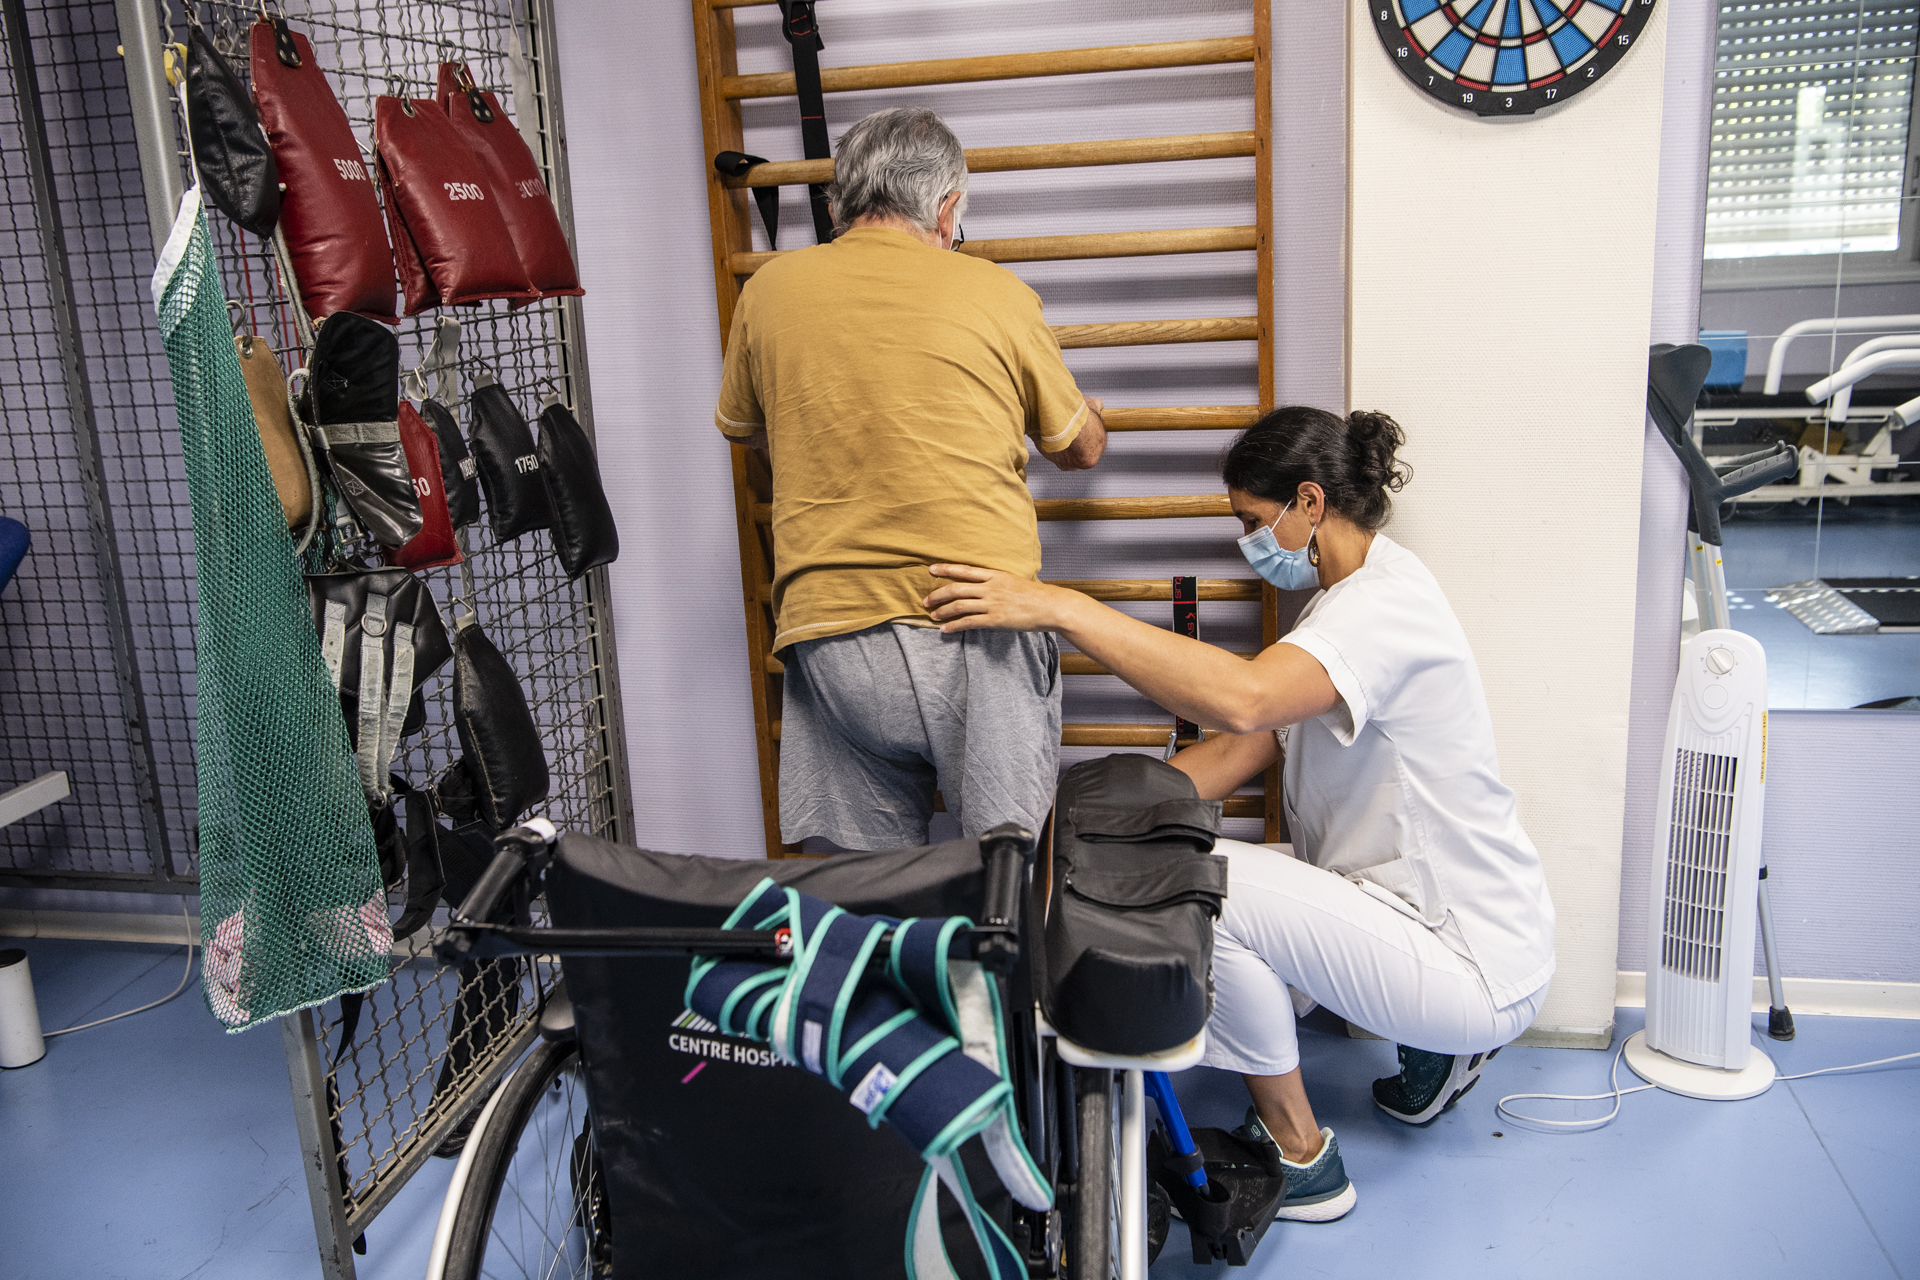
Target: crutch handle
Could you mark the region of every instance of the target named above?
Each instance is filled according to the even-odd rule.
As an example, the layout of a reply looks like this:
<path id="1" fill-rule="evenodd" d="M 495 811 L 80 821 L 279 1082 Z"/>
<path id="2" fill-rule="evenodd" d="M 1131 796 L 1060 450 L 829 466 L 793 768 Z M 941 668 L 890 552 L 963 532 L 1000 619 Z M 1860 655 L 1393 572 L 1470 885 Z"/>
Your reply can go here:
<path id="1" fill-rule="evenodd" d="M 1019 922 L 1027 872 L 1035 855 L 1036 839 L 1033 833 L 1015 823 L 1006 823 L 989 830 L 979 839 L 985 869 L 985 894 L 981 918 L 972 931 L 974 957 L 996 972 L 1008 972 L 1017 961 L 1020 953 Z"/>

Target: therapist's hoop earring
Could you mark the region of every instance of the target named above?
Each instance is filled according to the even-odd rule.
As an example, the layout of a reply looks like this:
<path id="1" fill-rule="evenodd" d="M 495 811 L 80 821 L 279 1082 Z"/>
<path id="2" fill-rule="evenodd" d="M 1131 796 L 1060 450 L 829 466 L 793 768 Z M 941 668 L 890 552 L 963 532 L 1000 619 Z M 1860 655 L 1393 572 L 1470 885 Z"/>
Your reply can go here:
<path id="1" fill-rule="evenodd" d="M 1317 529 L 1310 532 L 1310 538 L 1306 549 L 1308 554 L 1309 563 L 1316 567 L 1320 564 L 1320 554 L 1317 539 Z"/>

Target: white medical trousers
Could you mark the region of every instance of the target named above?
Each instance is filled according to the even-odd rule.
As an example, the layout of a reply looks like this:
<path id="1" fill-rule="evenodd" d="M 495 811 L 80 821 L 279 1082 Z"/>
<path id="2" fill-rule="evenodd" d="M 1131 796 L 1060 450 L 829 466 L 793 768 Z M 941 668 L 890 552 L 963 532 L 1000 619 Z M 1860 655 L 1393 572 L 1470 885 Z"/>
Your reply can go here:
<path id="1" fill-rule="evenodd" d="M 1451 1054 L 1482 1052 L 1509 1043 L 1533 1022 L 1546 991 L 1497 1009 L 1476 966 L 1422 923 L 1346 879 L 1270 848 L 1222 839 L 1214 850 L 1230 859 L 1229 895 L 1216 927 L 1213 966 L 1215 1001 L 1204 1064 L 1246 1075 L 1284 1075 L 1300 1065 L 1291 987 L 1363 1029 L 1410 1047 Z"/>

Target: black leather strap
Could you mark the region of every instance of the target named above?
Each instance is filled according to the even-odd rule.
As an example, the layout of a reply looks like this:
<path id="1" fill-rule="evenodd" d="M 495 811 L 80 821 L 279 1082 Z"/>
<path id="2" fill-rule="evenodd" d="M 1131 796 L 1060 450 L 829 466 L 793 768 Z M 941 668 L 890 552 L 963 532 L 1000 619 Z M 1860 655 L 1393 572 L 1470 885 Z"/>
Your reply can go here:
<path id="1" fill-rule="evenodd" d="M 1173 630 L 1177 634 L 1197 639 L 1197 578 L 1191 576 L 1173 577 L 1171 594 Z M 1174 739 L 1176 745 L 1200 741 L 1200 726 L 1176 716 Z"/>
<path id="2" fill-rule="evenodd" d="M 783 33 L 791 48 L 800 113 L 804 156 L 809 159 L 830 159 L 831 152 L 824 115 L 824 102 L 817 54 L 825 47 L 814 16 L 814 0 L 779 0 L 783 18 Z M 817 243 L 828 243 L 835 237 L 824 184 L 811 184 L 808 189 Z"/>
<path id="3" fill-rule="evenodd" d="M 409 937 L 430 919 L 439 902 L 445 882 L 439 847 L 440 830 L 429 793 L 397 785 L 395 790 L 403 796 L 407 855 L 407 896 L 402 916 L 392 927 L 396 940 Z"/>
<path id="4" fill-rule="evenodd" d="M 779 220 L 779 189 L 776 185 L 750 188 L 760 213 L 767 234 L 769 250 L 777 250 L 777 235 Z M 716 156 L 713 163 L 716 170 L 724 176 L 735 177 L 745 175 L 753 165 L 767 163 L 765 158 L 736 151 L 723 151 Z"/>

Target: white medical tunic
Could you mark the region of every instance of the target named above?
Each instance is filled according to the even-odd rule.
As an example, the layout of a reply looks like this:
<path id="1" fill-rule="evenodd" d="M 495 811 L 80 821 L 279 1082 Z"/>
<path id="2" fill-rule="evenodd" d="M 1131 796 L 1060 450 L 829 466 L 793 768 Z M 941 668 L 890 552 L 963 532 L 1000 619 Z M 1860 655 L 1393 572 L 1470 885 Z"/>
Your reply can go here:
<path id="1" fill-rule="evenodd" d="M 1342 701 L 1329 712 L 1283 731 L 1285 811 L 1296 857 L 1344 877 L 1428 927 L 1478 967 L 1496 1009 L 1535 994 L 1553 974 L 1555 916 L 1537 851 L 1518 821 L 1514 794 L 1501 780 L 1490 716 L 1475 658 L 1440 585 L 1416 556 L 1384 535 L 1375 535 L 1363 567 L 1312 598 L 1284 642 L 1301 648 L 1322 663 Z"/>

